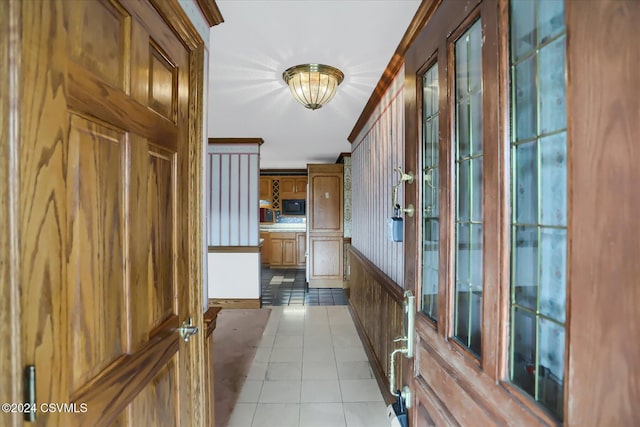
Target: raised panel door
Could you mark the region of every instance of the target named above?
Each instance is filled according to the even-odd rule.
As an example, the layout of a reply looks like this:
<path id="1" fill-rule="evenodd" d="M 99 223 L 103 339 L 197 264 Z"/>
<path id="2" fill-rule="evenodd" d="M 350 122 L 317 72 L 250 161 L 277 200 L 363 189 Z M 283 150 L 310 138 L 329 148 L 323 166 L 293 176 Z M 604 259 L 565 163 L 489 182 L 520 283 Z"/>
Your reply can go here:
<path id="1" fill-rule="evenodd" d="M 186 40 L 176 34 L 158 11 L 180 6 L 171 0 L 158 7 L 144 0 L 37 1 L 23 2 L 22 15 L 31 30 L 24 32 L 24 127 L 19 149 L 20 185 L 20 243 L 23 309 L 22 351 L 24 363 L 36 365 L 36 394 L 39 402 L 84 403 L 89 410 L 77 413 L 39 412 L 37 418 L 38 425 L 59 426 L 153 425 L 158 426 L 202 426 L 203 419 L 190 397 L 203 389 L 196 362 L 202 349 L 200 336 L 186 346 L 176 329 L 189 316 L 201 321 L 201 280 L 189 271 L 201 262 L 190 257 L 200 252 L 198 213 L 189 209 L 200 194 L 189 194 L 201 173 L 190 143 L 190 129 L 199 129 L 195 104 L 190 106 L 190 81 L 195 81 Z"/>
<path id="2" fill-rule="evenodd" d="M 296 251 L 295 247 L 296 245 L 296 241 L 292 239 L 282 240 L 282 256 L 283 260 L 282 264 L 288 266 L 292 266 L 296 264 Z"/>
<path id="3" fill-rule="evenodd" d="M 295 178 L 291 177 L 281 177 L 280 180 L 280 192 L 283 193 L 291 193 L 296 192 L 296 182 Z"/>
<path id="4" fill-rule="evenodd" d="M 343 287 L 343 240 L 341 236 L 310 236 L 309 241 L 309 249 L 311 261 L 309 276 L 309 286 L 316 288 L 326 288 Z"/>
<path id="5" fill-rule="evenodd" d="M 295 191 L 299 193 L 306 192 L 307 188 L 307 177 L 297 177 L 299 178 L 295 178 Z"/>
<path id="6" fill-rule="evenodd" d="M 270 204 L 272 200 L 272 182 L 270 178 L 261 177 L 259 182 L 260 188 L 259 186 L 260 200 L 264 200 L 269 202 Z"/>
<path id="7" fill-rule="evenodd" d="M 306 233 L 296 233 L 296 262 L 298 266 L 304 266 L 306 263 Z"/>
<path id="8" fill-rule="evenodd" d="M 270 265 L 275 266 L 279 266 L 283 265 L 283 239 L 273 239 L 272 237 L 270 248 Z"/>

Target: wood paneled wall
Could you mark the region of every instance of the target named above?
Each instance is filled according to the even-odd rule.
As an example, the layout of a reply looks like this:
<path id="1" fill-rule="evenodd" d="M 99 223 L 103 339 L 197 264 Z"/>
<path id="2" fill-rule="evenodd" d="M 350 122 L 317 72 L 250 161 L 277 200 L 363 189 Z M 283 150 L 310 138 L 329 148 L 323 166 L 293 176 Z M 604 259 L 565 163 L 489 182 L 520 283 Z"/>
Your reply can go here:
<path id="1" fill-rule="evenodd" d="M 349 255 L 350 259 L 350 290 L 349 299 L 356 324 L 361 334 L 377 379 L 381 389 L 385 391 L 385 396 L 388 402 L 391 396 L 388 392 L 389 355 L 396 347 L 392 339 L 402 335 L 402 312 L 403 290 L 378 268 L 365 258 L 363 254 L 351 246 Z M 401 388 L 402 370 L 402 356 L 396 355 L 396 376 L 397 380 L 396 389 Z"/>
<path id="2" fill-rule="evenodd" d="M 392 188 L 398 182 L 399 174 L 393 170 L 400 165 L 404 170 L 404 104 L 403 87 L 404 67 L 391 85 L 378 108 L 352 146 L 352 245 L 367 259 L 400 286 L 403 286 L 403 262 L 404 258 L 403 243 L 389 241 L 387 237 L 387 218 L 393 216 Z M 398 203 L 403 204 L 403 185 L 398 190 Z"/>
<path id="3" fill-rule="evenodd" d="M 208 224 L 208 246 L 257 246 L 259 241 L 259 151 L 260 143 L 237 142 L 232 140 L 222 141 L 211 138 L 208 150 L 208 174 L 206 190 L 208 194 L 207 212 Z"/>

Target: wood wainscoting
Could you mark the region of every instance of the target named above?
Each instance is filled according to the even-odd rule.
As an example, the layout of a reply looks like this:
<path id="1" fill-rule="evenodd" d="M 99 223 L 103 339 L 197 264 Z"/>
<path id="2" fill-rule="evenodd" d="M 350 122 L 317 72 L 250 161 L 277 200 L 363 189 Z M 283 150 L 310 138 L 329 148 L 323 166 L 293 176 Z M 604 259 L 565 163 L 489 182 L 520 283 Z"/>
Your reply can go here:
<path id="1" fill-rule="evenodd" d="M 358 250 L 350 246 L 350 263 L 351 267 L 349 299 L 353 318 L 359 333 L 362 339 L 379 386 L 387 402 L 395 400 L 389 392 L 388 374 L 389 370 L 389 356 L 395 347 L 393 339 L 402 334 L 402 319 L 403 290 L 379 269 L 362 255 Z M 400 388 L 399 381 L 403 378 L 401 357 L 397 355 L 396 364 L 396 389 Z"/>

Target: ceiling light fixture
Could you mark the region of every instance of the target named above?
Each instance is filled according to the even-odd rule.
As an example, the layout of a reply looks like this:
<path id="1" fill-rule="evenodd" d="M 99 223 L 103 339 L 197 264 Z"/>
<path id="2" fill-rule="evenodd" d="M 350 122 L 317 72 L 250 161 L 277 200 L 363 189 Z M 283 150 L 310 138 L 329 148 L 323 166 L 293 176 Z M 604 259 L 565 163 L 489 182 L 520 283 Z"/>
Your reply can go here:
<path id="1" fill-rule="evenodd" d="M 322 64 L 302 64 L 289 68 L 283 72 L 283 78 L 289 87 L 293 96 L 296 100 L 307 108 L 313 110 L 318 109 L 331 100 L 335 94 L 338 85 L 342 82 L 344 75 L 340 70 L 334 67 Z"/>

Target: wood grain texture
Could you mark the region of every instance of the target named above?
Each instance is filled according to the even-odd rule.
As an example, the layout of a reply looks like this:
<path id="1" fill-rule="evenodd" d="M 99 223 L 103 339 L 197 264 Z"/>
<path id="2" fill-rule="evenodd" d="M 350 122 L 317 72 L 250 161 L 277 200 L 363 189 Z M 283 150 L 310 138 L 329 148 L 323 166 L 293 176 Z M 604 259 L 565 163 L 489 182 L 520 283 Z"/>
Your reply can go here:
<path id="1" fill-rule="evenodd" d="M 258 299 L 214 299 L 210 298 L 208 303 L 209 307 L 213 308 L 230 309 L 248 309 L 261 308 L 261 301 L 258 297 Z"/>
<path id="2" fill-rule="evenodd" d="M 391 402 L 393 398 L 389 392 L 388 372 L 389 368 L 389 355 L 395 347 L 392 339 L 402 335 L 402 289 L 371 263 L 355 249 L 351 247 L 350 257 L 351 262 L 350 292 L 349 299 L 354 319 L 360 331 L 372 365 L 374 373 L 387 402 Z M 396 376 L 399 386 L 403 375 L 403 368 L 398 355 L 396 370 Z"/>
<path id="3" fill-rule="evenodd" d="M 96 375 L 126 350 L 126 320 L 119 314 L 125 311 L 125 294 L 128 288 L 128 280 L 124 271 L 125 260 L 124 241 L 125 208 L 124 203 L 125 181 L 120 177 L 125 174 L 126 150 L 124 133 L 72 114 L 70 120 L 68 166 L 67 180 L 69 184 L 67 198 L 69 216 L 67 225 L 70 242 L 69 265 L 67 283 L 69 295 L 70 325 L 71 340 L 69 358 L 73 369 L 71 377 L 70 390 L 74 390 Z M 102 306 L 102 310 L 86 310 L 85 306 Z"/>
<path id="4" fill-rule="evenodd" d="M 22 402 L 21 376 L 22 368 L 22 353 L 20 335 L 21 318 L 20 307 L 20 280 L 18 240 L 18 231 L 17 227 L 19 187 L 17 176 L 21 117 L 20 113 L 21 103 L 20 82 L 21 66 L 20 1 L 12 0 L 5 3 L 0 10 L 0 75 L 5 76 L 0 83 L 0 164 L 0 296 L 0 344 L 0 395 L 4 402 Z M 24 425 L 21 414 L 2 414 L 3 423 L 8 427 L 16 427 Z"/>
<path id="5" fill-rule="evenodd" d="M 208 141 L 209 144 L 221 144 L 225 145 L 232 144 L 255 144 L 262 145 L 265 141 L 261 138 L 209 138 Z"/>
<path id="6" fill-rule="evenodd" d="M 600 1 L 585 7 L 579 3 L 567 2 L 568 130 L 569 185 L 568 286 L 568 327 L 569 357 L 567 375 L 568 400 L 565 407 L 566 423 L 571 426 L 591 425 L 630 426 L 640 424 L 640 411 L 637 404 L 640 399 L 640 342 L 636 339 L 640 334 L 640 289 L 638 285 L 640 249 L 640 201 L 638 195 L 640 147 L 637 142 L 640 132 L 640 76 L 637 71 L 640 55 L 636 41 L 640 38 L 640 3 L 636 1 Z"/>
<path id="7" fill-rule="evenodd" d="M 221 23 L 225 21 L 215 1 L 213 0 L 196 0 L 196 1 L 206 20 L 208 24 L 212 27 Z"/>
<path id="8" fill-rule="evenodd" d="M 191 315 L 199 326 L 202 322 L 202 162 L 203 158 L 202 109 L 204 50 L 201 40 L 188 37 L 195 29 L 176 15 L 161 16 L 160 11 L 182 10 L 177 1 L 164 1 L 159 8 L 140 0 L 84 2 L 82 6 L 96 11 L 106 8 L 120 13 L 122 20 L 96 13 L 74 15 L 74 3 L 66 0 L 20 2 L 21 17 L 11 29 L 19 32 L 23 69 L 12 63 L 19 75 L 18 90 L 23 90 L 19 141 L 15 145 L 18 170 L 13 172 L 20 197 L 15 202 L 20 244 L 14 261 L 21 277 L 22 290 L 15 282 L 9 295 L 21 291 L 22 362 L 38 366 L 37 401 L 87 403 L 90 409 L 86 414 L 40 413 L 38 423 L 53 426 L 92 425 L 159 425 L 161 419 L 169 425 L 205 426 L 204 404 L 191 396 L 204 396 L 204 342 L 202 335 L 192 338 L 189 347 L 180 342 L 176 327 Z M 153 40 L 178 68 L 176 125 L 148 110 L 147 75 L 136 68 L 149 66 L 149 39 Z M 96 43 L 90 36 L 72 59 L 68 28 L 88 28 L 97 21 L 124 37 L 106 44 L 105 52 L 89 52 Z M 131 97 L 128 88 L 129 73 L 133 73 Z M 140 404 L 129 405 L 141 391 Z M 129 49 L 135 70 L 128 69 Z M 182 39 L 172 29 L 182 28 Z M 113 69 L 114 81 L 104 70 Z"/>
<path id="9" fill-rule="evenodd" d="M 75 426 L 108 426 L 126 406 L 133 402 L 137 395 L 148 386 L 174 357 L 179 348 L 179 337 L 175 331 L 178 326 L 178 319 L 176 315 L 168 319 L 153 332 L 145 345 L 136 352 L 130 355 L 124 355 L 119 359 L 101 375 L 89 382 L 70 396 L 72 402 L 85 402 L 91 410 L 83 414 L 78 414 L 73 420 Z M 135 404 L 132 410 L 133 425 L 139 425 L 146 422 L 144 412 L 136 411 Z"/>
<path id="10" fill-rule="evenodd" d="M 380 102 L 403 65 L 405 53 L 427 21 L 428 21 L 441 2 L 443 0 L 423 0 L 404 34 L 397 48 L 382 75 L 350 134 L 347 139 L 350 143 L 354 143 L 358 135 L 362 130 Z"/>
<path id="11" fill-rule="evenodd" d="M 44 367 L 52 375 L 37 375 L 38 400 L 46 402 L 67 401 L 69 381 L 67 368 L 68 340 L 67 294 L 66 283 L 68 243 L 67 238 L 66 168 L 68 140 L 67 125 L 67 103 L 65 89 L 67 82 L 66 62 L 63 53 L 67 48 L 62 1 L 22 1 L 22 79 L 21 134 L 18 150 L 19 168 L 18 172 L 20 193 L 17 201 L 19 208 L 19 265 L 21 282 L 22 332 L 22 363 Z M 66 426 L 70 423 L 64 413 L 39 413 L 38 422 L 48 426 Z M 30 25 L 23 25 L 26 19 Z"/>

